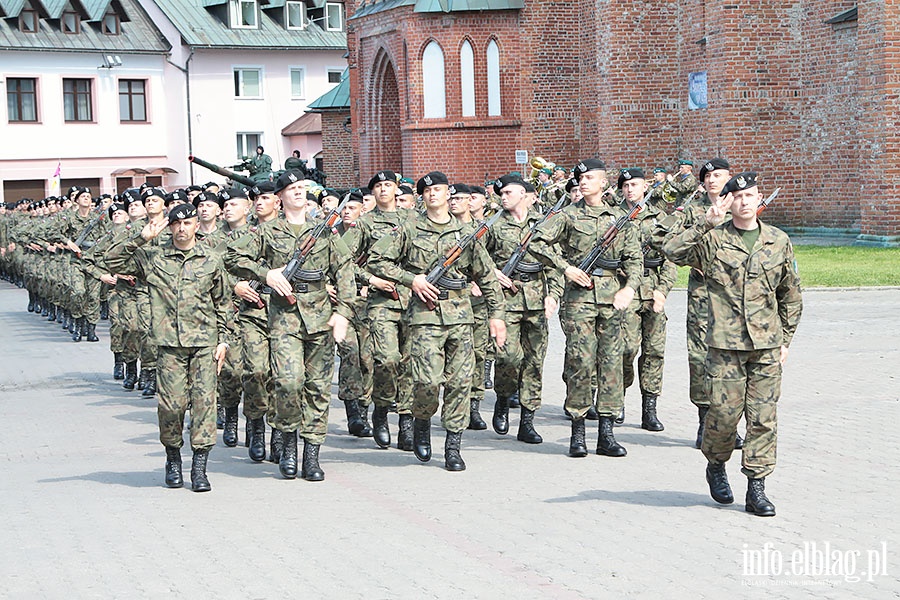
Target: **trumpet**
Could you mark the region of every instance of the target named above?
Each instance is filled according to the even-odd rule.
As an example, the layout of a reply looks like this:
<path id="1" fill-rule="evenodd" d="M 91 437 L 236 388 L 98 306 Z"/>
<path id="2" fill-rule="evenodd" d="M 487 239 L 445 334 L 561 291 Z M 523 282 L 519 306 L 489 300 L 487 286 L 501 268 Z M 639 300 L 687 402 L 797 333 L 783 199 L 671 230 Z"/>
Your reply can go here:
<path id="1" fill-rule="evenodd" d="M 538 187 L 538 175 L 541 169 L 547 168 L 552 170 L 556 166 L 555 163 L 548 161 L 541 157 L 537 156 L 530 159 L 529 164 L 531 168 L 528 179 L 536 187 Z"/>

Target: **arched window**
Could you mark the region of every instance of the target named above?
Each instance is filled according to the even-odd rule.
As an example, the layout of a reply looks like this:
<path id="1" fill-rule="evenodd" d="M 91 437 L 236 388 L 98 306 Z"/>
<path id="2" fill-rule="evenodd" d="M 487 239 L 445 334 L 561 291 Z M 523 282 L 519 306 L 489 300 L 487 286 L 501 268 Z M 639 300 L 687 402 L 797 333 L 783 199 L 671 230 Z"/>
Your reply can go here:
<path id="1" fill-rule="evenodd" d="M 462 107 L 462 116 L 466 117 L 475 116 L 476 112 L 475 105 L 475 95 L 474 54 L 472 46 L 467 39 L 463 43 L 460 50 L 460 64 Z"/>
<path id="2" fill-rule="evenodd" d="M 442 49 L 435 41 L 431 41 L 426 46 L 422 57 L 424 118 L 446 118 L 445 84 L 444 73 L 444 55 Z"/>
<path id="3" fill-rule="evenodd" d="M 501 115 L 500 67 L 500 56 L 499 47 L 495 40 L 491 40 L 487 47 L 487 77 L 488 99 L 488 116 L 497 116 Z"/>

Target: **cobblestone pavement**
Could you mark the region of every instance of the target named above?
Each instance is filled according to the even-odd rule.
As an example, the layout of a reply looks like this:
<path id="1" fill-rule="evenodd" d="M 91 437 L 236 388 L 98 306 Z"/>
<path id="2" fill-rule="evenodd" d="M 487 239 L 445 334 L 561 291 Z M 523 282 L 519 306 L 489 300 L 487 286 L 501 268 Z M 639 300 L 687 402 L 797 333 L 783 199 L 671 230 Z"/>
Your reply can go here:
<path id="1" fill-rule="evenodd" d="M 628 390 L 626 425 L 615 432 L 629 453 L 626 458 L 566 458 L 569 426 L 562 413 L 562 335 L 555 325 L 545 368 L 544 406 L 535 421 L 546 442 L 530 447 L 515 441 L 516 414 L 509 435 L 467 431 L 463 438 L 464 474 L 443 470 L 442 435 L 435 436 L 435 460 L 423 466 L 412 455 L 348 436 L 342 407 L 335 398 L 322 461 L 325 483 L 280 480 L 276 465 L 251 463 L 244 448 L 215 447 L 210 458 L 211 494 L 164 488 L 164 451 L 157 439 L 155 403 L 114 383 L 105 324 L 101 344 L 72 343 L 57 326 L 25 312 L 26 292 L 0 282 L 0 446 L 3 559 L 0 563 L 0 598 L 157 598 L 176 594 L 185 598 L 516 598 L 895 598 L 900 597 L 900 520 L 897 516 L 900 392 L 898 384 L 900 290 L 807 291 L 805 313 L 791 351 L 780 404 L 779 465 L 766 487 L 779 515 L 765 520 L 743 512 L 744 483 L 736 454 L 728 466 L 737 502 L 724 508 L 709 499 L 702 455 L 692 447 L 697 414 L 688 401 L 683 290 L 670 298 L 670 338 L 660 410 L 666 431 L 654 434 L 639 429 L 639 391 Z M 596 423 L 591 423 L 588 444 L 596 443 Z M 490 391 L 484 412 L 489 417 L 494 395 Z"/>

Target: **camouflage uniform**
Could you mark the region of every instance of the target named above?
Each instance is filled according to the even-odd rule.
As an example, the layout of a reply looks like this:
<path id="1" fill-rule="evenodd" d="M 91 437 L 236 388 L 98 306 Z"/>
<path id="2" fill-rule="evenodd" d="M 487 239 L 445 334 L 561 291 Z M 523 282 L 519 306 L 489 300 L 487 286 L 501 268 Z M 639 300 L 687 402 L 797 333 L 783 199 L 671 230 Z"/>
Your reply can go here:
<path id="1" fill-rule="evenodd" d="M 683 175 L 677 172 L 670 183 L 671 188 L 675 190 L 678 196 L 675 202 L 675 207 L 681 207 L 685 201 L 697 188 L 701 184 L 693 174 Z"/>
<path id="2" fill-rule="evenodd" d="M 780 393 L 781 375 L 780 348 L 789 346 L 800 318 L 802 307 L 800 283 L 789 238 L 777 228 L 760 223 L 759 238 L 749 253 L 732 221 L 714 227 L 703 220 L 667 242 L 663 250 L 676 264 L 688 264 L 705 272 L 709 296 L 708 352 L 706 360 L 706 371 L 710 394 L 710 407 L 701 450 L 711 463 L 726 463 L 733 451 L 737 425 L 742 414 L 746 417 L 747 429 L 742 458 L 743 473 L 753 479 L 763 478 L 774 470 L 776 455 L 776 406 Z"/>

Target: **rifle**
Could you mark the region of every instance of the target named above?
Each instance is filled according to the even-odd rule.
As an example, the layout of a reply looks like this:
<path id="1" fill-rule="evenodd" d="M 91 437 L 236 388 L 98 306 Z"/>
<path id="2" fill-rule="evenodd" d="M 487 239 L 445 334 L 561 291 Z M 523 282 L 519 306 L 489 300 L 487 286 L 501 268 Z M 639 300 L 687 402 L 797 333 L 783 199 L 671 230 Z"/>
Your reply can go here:
<path id="1" fill-rule="evenodd" d="M 629 212 L 629 213 L 618 218 L 604 233 L 600 241 L 588 254 L 581 262 L 578 267 L 582 271 L 589 274 L 593 271 L 594 265 L 612 244 L 620 231 L 630 223 L 645 206 L 652 192 L 648 192 Z M 588 288 L 593 290 L 593 280 Z"/>
<path id="2" fill-rule="evenodd" d="M 777 187 L 770 196 L 763 200 L 759 206 L 756 213 L 758 217 L 778 195 L 780 193 L 781 187 Z"/>
<path id="3" fill-rule="evenodd" d="M 456 261 L 460 258 L 462 253 L 470 244 L 479 239 L 498 221 L 503 212 L 501 209 L 493 216 L 489 220 L 480 222 L 478 228 L 470 234 L 458 241 L 448 252 L 445 259 L 435 266 L 426 277 L 426 281 L 435 286 L 439 280 L 444 277 Z M 435 310 L 436 306 L 434 302 L 429 300 L 425 302 L 427 308 L 431 311 Z"/>
<path id="4" fill-rule="evenodd" d="M 701 183 L 694 191 L 684 202 L 681 207 L 676 208 L 676 210 L 684 211 L 690 204 L 698 195 L 698 194 L 702 193 L 706 191 L 703 185 Z"/>
<path id="5" fill-rule="evenodd" d="M 564 203 L 568 199 L 569 193 L 565 193 L 551 209 L 537 222 L 531 227 L 525 236 L 519 243 L 501 270 L 505 276 L 510 277 L 524 257 L 527 251 L 527 248 L 536 230 L 545 222 L 553 216 L 561 211 Z M 514 294 L 518 291 L 514 284 L 510 291 Z"/>
<path id="6" fill-rule="evenodd" d="M 105 212 L 106 212 L 101 203 L 91 211 L 98 213 L 86 227 L 82 231 L 73 243 L 80 248 L 85 242 L 90 234 L 103 218 Z M 76 254 L 77 258 L 81 258 L 82 254 L 79 250 Z"/>
<path id="7" fill-rule="evenodd" d="M 331 210 L 324 220 L 315 227 L 294 252 L 290 260 L 284 268 L 283 275 L 289 283 L 297 276 L 317 241 L 327 229 L 331 229 L 335 224 L 339 218 L 340 213 L 346 205 L 351 197 L 349 193 L 344 196 L 341 203 L 336 207 Z M 296 304 L 296 298 L 292 295 L 284 297 L 290 305 Z"/>

